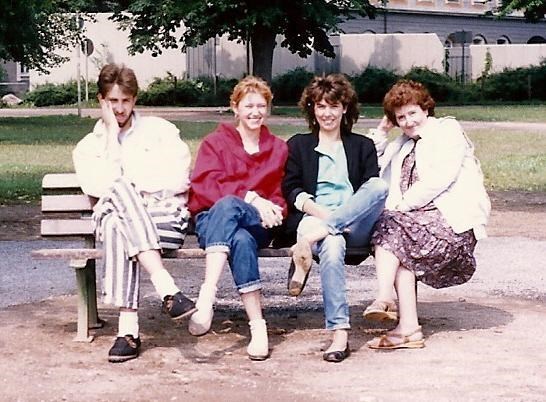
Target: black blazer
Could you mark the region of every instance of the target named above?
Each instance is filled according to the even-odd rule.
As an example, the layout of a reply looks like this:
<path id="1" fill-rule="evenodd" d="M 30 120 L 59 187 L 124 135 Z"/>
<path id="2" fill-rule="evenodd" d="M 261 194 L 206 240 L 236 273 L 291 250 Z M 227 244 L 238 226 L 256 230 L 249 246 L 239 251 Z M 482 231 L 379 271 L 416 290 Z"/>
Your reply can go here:
<path id="1" fill-rule="evenodd" d="M 282 237 L 278 237 L 276 243 L 280 247 L 295 243 L 297 227 L 304 214 L 295 208 L 294 204 L 297 196 L 303 191 L 315 196 L 317 186 L 319 154 L 314 149 L 318 144 L 318 135 L 312 134 L 296 134 L 288 140 L 288 157 L 285 167 L 285 175 L 282 182 L 282 191 L 288 205 L 288 216 L 285 223 Z M 379 176 L 379 169 L 376 150 L 372 140 L 362 135 L 351 133 L 341 135 L 347 161 L 349 179 L 355 192 L 370 178 Z"/>

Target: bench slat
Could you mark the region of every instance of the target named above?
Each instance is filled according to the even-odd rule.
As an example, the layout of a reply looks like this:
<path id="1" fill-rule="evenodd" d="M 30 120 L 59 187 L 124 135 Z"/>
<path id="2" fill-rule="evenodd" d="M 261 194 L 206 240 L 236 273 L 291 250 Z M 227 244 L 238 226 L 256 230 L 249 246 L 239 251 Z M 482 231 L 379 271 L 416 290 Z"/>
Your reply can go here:
<path id="1" fill-rule="evenodd" d="M 41 220 L 41 236 L 84 236 L 93 235 L 93 224 L 91 220 L 75 219 L 70 220 L 66 219 L 51 219 L 49 220 Z"/>
<path id="2" fill-rule="evenodd" d="M 96 259 L 102 257 L 102 249 L 84 249 L 42 249 L 32 251 L 32 257 L 36 259 Z M 182 248 L 173 251 L 165 256 L 167 258 L 176 258 L 180 259 L 185 258 L 204 258 L 205 254 L 204 250 L 197 248 Z M 282 248 L 278 249 L 270 248 L 265 248 L 258 251 L 259 257 L 290 257 L 292 253 L 290 248 Z M 347 255 L 367 255 L 368 249 L 347 249 Z"/>
<path id="3" fill-rule="evenodd" d="M 68 260 L 85 259 L 96 259 L 102 257 L 102 250 L 98 249 L 87 249 L 41 249 L 32 251 L 32 257 L 36 259 L 64 259 Z M 205 254 L 204 250 L 197 248 L 190 248 L 186 249 L 182 248 L 174 251 L 166 256 L 166 258 L 204 258 Z M 259 257 L 288 257 L 292 254 L 290 248 L 274 249 L 268 249 L 259 249 Z"/>
<path id="4" fill-rule="evenodd" d="M 80 189 L 80 185 L 78 181 L 75 173 L 62 173 L 60 174 L 46 174 L 42 181 L 42 189 Z"/>
<path id="5" fill-rule="evenodd" d="M 84 194 L 78 195 L 46 195 L 42 196 L 42 212 L 80 212 L 91 211 L 94 204 L 95 200 Z"/>

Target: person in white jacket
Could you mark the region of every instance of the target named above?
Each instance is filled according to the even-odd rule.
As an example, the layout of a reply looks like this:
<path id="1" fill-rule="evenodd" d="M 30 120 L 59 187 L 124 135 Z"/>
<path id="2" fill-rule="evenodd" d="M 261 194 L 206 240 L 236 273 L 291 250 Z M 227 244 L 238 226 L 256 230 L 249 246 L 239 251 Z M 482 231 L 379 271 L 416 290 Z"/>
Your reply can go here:
<path id="1" fill-rule="evenodd" d="M 103 243 L 103 294 L 105 303 L 113 304 L 120 308 L 118 335 L 108 355 L 109 362 L 121 362 L 138 357 L 140 346 L 138 314 L 140 283 L 140 266 L 147 271 L 156 290 L 163 300 L 162 310 L 174 320 L 189 316 L 196 311 L 195 304 L 182 293 L 164 267 L 161 257 L 162 250 L 179 248 L 184 241 L 189 215 L 187 208 L 191 154 L 188 147 L 181 139 L 177 127 L 162 118 L 140 116 L 134 109 L 138 91 L 138 83 L 133 70 L 122 65 L 108 64 L 102 68 L 98 80 L 98 98 L 101 109 L 101 119 L 97 121 L 93 131 L 80 141 L 73 152 L 73 161 L 80 185 L 85 193 L 98 199 L 93 211 L 93 218 L 97 240 Z"/>
<path id="2" fill-rule="evenodd" d="M 372 134 L 379 155 L 380 175 L 390 186 L 384 211 L 377 221 L 371 242 L 374 248 L 378 285 L 378 298 L 364 311 L 364 317 L 373 320 L 399 319 L 397 326 L 391 331 L 368 342 L 368 347 L 376 349 L 419 348 L 424 347 L 424 337 L 418 321 L 416 302 L 416 280 L 435 288 L 440 288 L 462 284 L 470 279 L 476 268 L 474 253 L 476 242 L 485 236 L 485 227 L 490 211 L 490 202 L 483 184 L 483 175 L 472 144 L 454 118 L 434 118 L 435 102 L 422 84 L 413 81 L 403 80 L 395 84 L 384 97 L 383 106 L 386 115 Z M 389 143 L 387 139 L 388 132 L 397 125 L 403 133 Z M 394 285 L 398 299 L 398 309 L 391 294 Z"/>

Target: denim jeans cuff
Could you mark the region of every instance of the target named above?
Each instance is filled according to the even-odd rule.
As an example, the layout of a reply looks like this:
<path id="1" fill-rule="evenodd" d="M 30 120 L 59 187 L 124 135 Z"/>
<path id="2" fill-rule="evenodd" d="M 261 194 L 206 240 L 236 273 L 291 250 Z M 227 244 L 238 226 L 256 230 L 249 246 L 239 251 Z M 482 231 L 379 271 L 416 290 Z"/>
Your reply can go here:
<path id="1" fill-rule="evenodd" d="M 351 328 L 350 323 L 346 322 L 348 323 L 342 323 L 333 325 L 329 325 L 325 328 L 328 330 L 350 330 Z"/>
<path id="2" fill-rule="evenodd" d="M 250 293 L 251 292 L 262 289 L 262 285 L 261 280 L 257 280 L 257 281 L 250 282 L 242 285 L 238 285 L 237 288 L 240 294 Z"/>
<path id="3" fill-rule="evenodd" d="M 220 252 L 229 254 L 230 250 L 229 246 L 227 244 L 223 243 L 212 243 L 214 244 L 209 244 L 205 249 L 205 253 Z"/>
<path id="4" fill-rule="evenodd" d="M 338 235 L 343 234 L 343 231 L 335 227 L 329 222 L 325 222 L 327 227 L 327 229 L 330 235 Z"/>

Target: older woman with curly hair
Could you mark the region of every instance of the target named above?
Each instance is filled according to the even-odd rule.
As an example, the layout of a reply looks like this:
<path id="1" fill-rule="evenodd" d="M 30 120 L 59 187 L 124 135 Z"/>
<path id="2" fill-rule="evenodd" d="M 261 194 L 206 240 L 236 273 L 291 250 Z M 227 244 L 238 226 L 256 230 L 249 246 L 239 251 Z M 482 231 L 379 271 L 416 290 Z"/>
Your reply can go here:
<path id="1" fill-rule="evenodd" d="M 483 184 L 483 176 L 472 144 L 457 121 L 453 117 L 433 118 L 435 102 L 423 84 L 404 79 L 393 86 L 385 96 L 383 104 L 385 115 L 373 135 L 380 157 L 381 176 L 390 185 L 384 213 L 378 219 L 371 242 L 374 247 L 377 276 L 379 285 L 377 298 L 364 312 L 365 317 L 372 320 L 399 319 L 396 328 L 368 342 L 368 347 L 376 349 L 418 348 L 424 347 L 424 337 L 418 321 L 415 285 L 417 280 L 436 289 L 466 283 L 474 273 L 476 266 L 474 251 L 478 239 L 485 237 L 485 228 L 490 210 L 490 203 Z M 403 133 L 388 144 L 387 133 L 396 125 Z M 392 296 L 393 285 L 398 298 L 398 312 Z"/>

